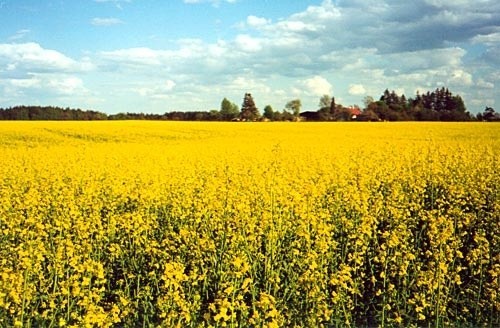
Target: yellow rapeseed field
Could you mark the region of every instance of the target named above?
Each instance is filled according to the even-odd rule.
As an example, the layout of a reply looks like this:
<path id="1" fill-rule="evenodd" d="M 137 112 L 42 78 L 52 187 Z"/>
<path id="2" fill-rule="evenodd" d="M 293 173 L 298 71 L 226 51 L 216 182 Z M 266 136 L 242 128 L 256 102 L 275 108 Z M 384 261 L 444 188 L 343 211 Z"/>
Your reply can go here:
<path id="1" fill-rule="evenodd" d="M 500 125 L 483 123 L 208 123 L 123 121 L 119 122 L 0 122 L 0 327 L 30 327 L 232 327 L 433 326 L 500 326 Z"/>

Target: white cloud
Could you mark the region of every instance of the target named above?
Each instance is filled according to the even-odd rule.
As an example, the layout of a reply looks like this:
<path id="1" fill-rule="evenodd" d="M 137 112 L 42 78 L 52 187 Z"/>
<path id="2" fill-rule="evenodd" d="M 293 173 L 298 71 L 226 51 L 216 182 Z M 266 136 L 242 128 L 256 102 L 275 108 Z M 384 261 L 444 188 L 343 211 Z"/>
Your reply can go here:
<path id="1" fill-rule="evenodd" d="M 445 67 L 461 67 L 463 63 L 463 57 L 467 54 L 464 49 L 457 47 L 447 48 L 402 52 L 391 54 L 381 54 L 379 57 L 385 67 L 390 67 L 396 69 L 400 73 L 416 72 Z"/>
<path id="2" fill-rule="evenodd" d="M 238 26 L 243 29 L 252 28 L 256 30 L 239 34 L 231 40 L 222 40 L 212 43 L 188 39 L 179 41 L 177 50 L 154 50 L 147 48 L 125 49 L 102 53 L 102 58 L 123 68 L 130 67 L 143 72 L 142 76 L 159 74 L 159 70 L 171 75 L 175 74 L 177 81 L 183 85 L 176 88 L 176 93 L 188 86 L 201 92 L 221 92 L 228 89 L 234 90 L 243 88 L 239 73 L 247 72 L 252 78 L 246 80 L 263 81 L 268 77 L 276 77 L 273 82 L 262 82 L 261 86 L 250 84 L 246 87 L 260 87 L 262 97 L 269 100 L 273 96 L 280 99 L 292 95 L 301 97 L 306 108 L 308 103 L 316 104 L 318 95 L 329 94 L 351 103 L 359 100 L 357 96 L 370 94 L 375 97 L 385 89 L 413 90 L 425 84 L 426 91 L 447 83 L 455 87 L 472 84 L 473 75 L 464 65 L 463 61 L 467 53 L 465 49 L 453 46 L 436 49 L 407 49 L 402 45 L 391 45 L 395 35 L 385 21 L 373 18 L 375 14 L 382 17 L 395 8 L 384 1 L 377 10 L 361 7 L 346 7 L 342 1 L 338 6 L 327 0 L 318 6 L 310 6 L 306 10 L 274 23 L 270 19 L 250 15 Z M 329 81 L 334 76 L 336 85 L 345 86 L 332 95 L 332 85 Z M 402 22 L 406 34 L 420 27 Z M 273 90 L 289 90 L 288 96 L 275 94 Z M 205 83 L 209 84 L 211 91 L 199 87 Z M 353 13 L 357 13 L 357 19 L 353 20 Z M 453 92 L 462 92 L 457 87 Z M 276 99 L 279 103 L 284 101 Z"/>
<path id="3" fill-rule="evenodd" d="M 208 44 L 199 39 L 181 39 L 177 41 L 178 48 L 174 50 L 151 49 L 147 47 L 143 47 L 119 49 L 111 51 L 103 51 L 99 53 L 99 57 L 108 65 L 129 68 L 141 69 L 146 73 L 150 70 L 158 70 L 159 65 L 164 70 L 175 70 L 181 73 L 185 70 L 189 70 L 199 64 L 203 64 L 204 69 L 211 68 L 210 63 L 224 64 L 220 59 L 226 55 L 231 56 L 231 54 L 228 43 L 222 40 L 215 43 Z M 240 41 L 242 47 L 250 50 L 253 45 L 251 40 L 243 37 Z M 249 41 L 248 45 L 243 41 Z"/>
<path id="4" fill-rule="evenodd" d="M 247 21 L 246 22 L 248 26 L 252 27 L 257 28 L 265 26 L 270 23 L 270 20 L 263 18 L 251 15 L 247 17 Z"/>
<path id="5" fill-rule="evenodd" d="M 8 82 L 11 86 L 22 89 L 39 88 L 42 86 L 42 82 L 39 78 L 33 77 L 35 78 L 21 79 L 12 79 L 8 80 Z"/>
<path id="6" fill-rule="evenodd" d="M 321 76 L 318 75 L 311 78 L 306 79 L 303 83 L 307 90 L 308 91 L 314 95 L 321 96 L 326 94 L 327 95 L 331 95 L 332 91 L 332 86 L 326 79 Z"/>
<path id="7" fill-rule="evenodd" d="M 336 19 L 342 16 L 341 10 L 333 4 L 331 0 L 324 0 L 321 5 L 317 6 L 310 6 L 303 12 L 292 15 L 291 18 L 297 20 L 307 21 L 311 19 L 322 21 Z"/>
<path id="8" fill-rule="evenodd" d="M 264 94 L 271 93 L 272 89 L 268 86 L 264 80 L 259 80 L 249 77 L 241 76 L 237 76 L 237 77 L 225 86 L 225 87 L 233 90 L 239 93 L 244 93 L 249 92 L 253 93 Z"/>
<path id="9" fill-rule="evenodd" d="M 448 80 L 450 84 L 460 86 L 471 86 L 473 83 L 472 75 L 462 69 L 457 69 L 452 71 Z"/>
<path id="10" fill-rule="evenodd" d="M 216 43 L 207 45 L 206 50 L 209 53 L 207 54 L 216 58 L 222 57 L 225 54 L 229 53 L 227 42 L 223 41 L 224 40 L 220 40 Z"/>
<path id="11" fill-rule="evenodd" d="M 122 24 L 124 22 L 117 18 L 111 18 L 113 17 L 107 18 L 96 18 L 98 17 L 91 19 L 91 24 L 95 26 L 110 26 Z"/>
<path id="12" fill-rule="evenodd" d="M 463 61 L 467 53 L 465 49 L 454 46 L 426 49 L 428 45 L 414 42 L 415 33 L 423 28 L 432 29 L 429 24 L 437 24 L 436 20 L 419 21 L 414 18 L 401 21 L 397 34 L 391 21 L 400 17 L 396 13 L 406 12 L 414 6 L 419 10 L 419 5 L 406 3 L 396 6 L 391 1 L 382 1 L 376 8 L 366 2 L 336 2 L 325 0 L 321 5 L 310 6 L 305 10 L 273 23 L 271 19 L 251 15 L 238 25 L 242 29 L 251 28 L 256 30 L 238 34 L 234 39 L 219 40 L 215 43 L 208 43 L 194 39 L 181 40 L 176 50 L 154 50 L 147 48 L 122 49 L 102 54 L 102 58 L 123 68 L 132 67 L 139 72 L 143 72 L 142 76 L 159 74 L 160 70 L 171 75 L 175 74 L 177 81 L 183 84 L 176 91 L 188 85 L 194 88 L 207 82 L 215 92 L 227 88 L 228 81 L 235 82 L 242 72 L 246 72 L 256 81 L 275 75 L 278 84 L 266 84 L 269 89 L 289 89 L 300 80 L 297 90 L 301 92 L 305 104 L 308 100 L 317 104 L 317 95 L 332 94 L 332 86 L 327 79 L 335 78 L 335 84 L 342 86 L 335 96 L 350 102 L 359 101 L 355 96 L 370 94 L 376 96 L 386 88 L 392 89 L 411 90 L 424 85 L 428 90 L 447 83 L 457 87 L 469 84 L 474 79 L 470 69 L 465 67 Z M 192 3 L 211 2 L 190 0 Z M 434 12 L 426 16 L 435 17 Z"/>
<path id="13" fill-rule="evenodd" d="M 47 83 L 48 87 L 58 94 L 63 95 L 79 95 L 86 91 L 83 85 L 83 81 L 77 77 L 70 76 L 66 77 L 57 77 L 48 79 Z"/>
<path id="14" fill-rule="evenodd" d="M 366 94 L 366 91 L 363 85 L 361 84 L 351 84 L 348 91 L 350 95 L 362 95 Z"/>
<path id="15" fill-rule="evenodd" d="M 245 34 L 241 34 L 236 37 L 235 42 L 239 49 L 240 49 L 246 52 L 257 52 L 261 50 L 262 48 L 261 40 Z"/>
<path id="16" fill-rule="evenodd" d="M 140 95 L 144 97 L 148 97 L 154 99 L 163 99 L 168 98 L 170 93 L 174 88 L 176 85 L 176 83 L 170 79 L 159 84 L 150 86 L 142 87 L 136 89 L 136 92 Z"/>
<path id="17" fill-rule="evenodd" d="M 87 59 L 82 62 L 78 62 L 55 50 L 47 49 L 42 48 L 38 43 L 21 43 L 19 44 L 0 44 L 0 65 L 14 67 L 18 70 L 22 70 L 26 72 L 40 72 L 61 71 L 65 72 L 72 71 L 82 71 L 91 69 L 92 65 Z"/>
<path id="18" fill-rule="evenodd" d="M 161 64 L 161 57 L 164 52 L 160 51 L 156 51 L 149 48 L 141 47 L 139 48 L 120 49 L 118 50 L 101 52 L 101 56 L 106 59 L 110 61 L 125 64 L 145 65 L 150 66 L 157 66 Z"/>
<path id="19" fill-rule="evenodd" d="M 0 44 L 0 58 L 10 62 L 11 61 L 18 63 L 41 67 L 60 69 L 68 69 L 76 63 L 73 60 L 54 50 L 50 50 L 44 49 L 39 45 L 35 43 L 26 43 L 22 44 Z"/>
<path id="20" fill-rule="evenodd" d="M 299 32 L 314 31 L 318 30 L 318 27 L 316 25 L 297 20 L 291 20 L 287 21 L 278 22 L 275 26 L 285 32 L 295 32 L 295 33 Z"/>
<path id="21" fill-rule="evenodd" d="M 25 103 L 29 104 L 38 103 L 46 98 L 47 103 L 60 105 L 64 104 L 89 103 L 90 90 L 85 87 L 82 78 L 79 74 L 90 72 L 95 68 L 90 57 L 85 57 L 77 61 L 55 50 L 46 49 L 35 43 L 16 43 L 12 44 L 0 44 L 0 88 L 7 96 L 2 99 L 12 104 Z"/>
<path id="22" fill-rule="evenodd" d="M 85 88 L 83 82 L 79 77 L 62 74 L 30 74 L 27 78 L 21 79 L 8 79 L 3 81 L 3 84 L 8 86 L 10 92 L 17 94 L 28 94 L 33 91 L 40 92 L 43 90 L 44 93 L 56 96 L 72 96 L 70 95 L 80 96 L 88 93 L 88 89 Z"/>
<path id="23" fill-rule="evenodd" d="M 474 37 L 473 37 L 471 41 L 476 44 L 485 44 L 490 46 L 499 44 L 500 42 L 500 32 L 493 32 L 495 33 L 485 34 L 481 34 Z"/>

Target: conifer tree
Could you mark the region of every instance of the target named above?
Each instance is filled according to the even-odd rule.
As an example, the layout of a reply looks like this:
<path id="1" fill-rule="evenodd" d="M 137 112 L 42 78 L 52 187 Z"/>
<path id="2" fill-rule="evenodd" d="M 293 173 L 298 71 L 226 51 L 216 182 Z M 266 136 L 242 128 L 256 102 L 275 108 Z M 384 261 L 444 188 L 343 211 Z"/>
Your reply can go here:
<path id="1" fill-rule="evenodd" d="M 244 97 L 240 115 L 242 120 L 249 121 L 253 121 L 259 118 L 260 115 L 258 110 L 250 93 L 246 93 Z"/>

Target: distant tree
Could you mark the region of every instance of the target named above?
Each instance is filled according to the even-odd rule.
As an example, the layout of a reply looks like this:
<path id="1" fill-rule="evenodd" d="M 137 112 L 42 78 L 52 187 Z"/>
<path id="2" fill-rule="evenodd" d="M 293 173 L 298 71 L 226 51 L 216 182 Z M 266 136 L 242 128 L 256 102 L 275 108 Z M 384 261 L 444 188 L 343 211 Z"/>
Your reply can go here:
<path id="1" fill-rule="evenodd" d="M 353 119 L 353 115 L 352 110 L 351 108 L 344 107 L 340 105 L 337 105 L 334 116 L 334 120 L 339 121 L 349 121 Z"/>
<path id="2" fill-rule="evenodd" d="M 295 99 L 288 102 L 285 107 L 289 112 L 291 112 L 294 117 L 297 118 L 299 117 L 300 112 L 302 104 L 300 99 Z"/>
<path id="3" fill-rule="evenodd" d="M 379 121 L 380 119 L 376 113 L 372 110 L 368 110 L 370 109 L 366 110 L 356 119 L 359 121 Z"/>
<path id="4" fill-rule="evenodd" d="M 369 104 L 365 109 L 370 109 L 376 113 L 381 119 L 393 121 L 406 120 L 433 121 L 468 121 L 473 118 L 466 110 L 463 100 L 459 95 L 453 95 L 448 88 L 441 87 L 431 92 L 429 90 L 426 94 L 421 94 L 417 91 L 416 97 L 408 99 L 404 95 L 398 96 L 395 91 L 390 92 L 386 89 L 378 102 Z"/>
<path id="5" fill-rule="evenodd" d="M 341 104 L 337 104 L 335 99 L 336 98 L 332 97 L 327 118 L 328 120 L 339 121 L 346 121 L 350 120 L 351 117 L 349 109 L 345 107 Z"/>
<path id="6" fill-rule="evenodd" d="M 457 121 L 466 121 L 472 118 L 466 110 L 463 100 L 459 95 L 453 95 L 447 88 L 441 87 L 443 88 L 438 88 L 432 92 L 428 91 L 425 95 L 419 96 L 417 93 L 417 98 L 420 97 L 419 102 L 422 108 L 416 119 L 423 120 Z M 415 101 L 413 101 L 413 106 L 415 106 Z"/>
<path id="7" fill-rule="evenodd" d="M 309 117 L 308 119 L 311 120 L 327 121 L 332 120 L 333 116 L 331 109 L 332 102 L 332 98 L 328 95 L 324 95 L 320 98 L 319 105 L 319 109 L 317 113 L 317 115 Z M 333 98 L 333 102 L 334 104 L 334 100 Z"/>
<path id="8" fill-rule="evenodd" d="M 274 111 L 272 120 L 275 121 L 282 121 L 284 120 L 283 115 L 283 113 L 279 111 Z"/>
<path id="9" fill-rule="evenodd" d="M 481 116 L 482 120 L 489 121 L 500 121 L 500 114 L 495 112 L 495 110 L 491 107 L 486 107 L 484 111 Z"/>
<path id="10" fill-rule="evenodd" d="M 330 108 L 328 107 L 324 107 L 317 111 L 315 116 L 316 120 L 321 121 L 329 121 L 333 120 L 333 117 L 330 112 Z M 310 118 L 309 120 L 311 120 Z"/>
<path id="11" fill-rule="evenodd" d="M 332 100 L 332 98 L 328 95 L 324 94 L 326 95 L 321 96 L 319 103 L 319 108 L 321 109 L 325 108 L 329 108 L 331 104 Z"/>
<path id="12" fill-rule="evenodd" d="M 80 109 L 75 109 L 47 106 L 17 106 L 0 110 L 0 119 L 5 120 L 105 120 L 109 117 L 106 114 L 90 110 L 84 111 Z"/>
<path id="13" fill-rule="evenodd" d="M 335 101 L 335 97 L 333 97 L 331 98 L 330 109 L 330 116 L 334 116 L 337 109 L 337 106 Z"/>
<path id="14" fill-rule="evenodd" d="M 239 113 L 239 111 L 238 106 L 230 101 L 226 98 L 224 98 L 221 103 L 220 115 L 220 119 L 228 121 L 233 120 L 233 119 L 238 117 Z"/>
<path id="15" fill-rule="evenodd" d="M 207 116 L 209 121 L 220 121 L 222 119 L 221 114 L 221 112 L 217 110 L 211 110 L 208 114 Z"/>
<path id="16" fill-rule="evenodd" d="M 367 106 L 367 111 L 370 111 L 376 114 L 379 119 L 384 120 L 389 120 L 390 112 L 389 106 L 383 101 L 377 101 L 369 104 L 368 108 Z"/>
<path id="17" fill-rule="evenodd" d="M 263 116 L 268 119 L 270 120 L 274 120 L 274 113 L 275 115 L 273 108 L 272 109 L 271 105 L 266 105 L 263 111 Z"/>
<path id="18" fill-rule="evenodd" d="M 278 112 L 276 113 L 279 113 L 279 117 L 281 121 L 293 121 L 297 119 L 298 118 L 294 116 L 293 113 L 290 112 L 284 109 L 281 113 Z"/>
<path id="19" fill-rule="evenodd" d="M 244 98 L 241 110 L 240 116 L 242 120 L 251 121 L 253 121 L 259 118 L 260 114 L 255 104 L 251 94 L 250 93 L 246 93 L 244 97 Z"/>
<path id="20" fill-rule="evenodd" d="M 368 108 L 369 105 L 374 102 L 374 98 L 371 96 L 366 96 L 365 98 L 364 96 L 363 103 L 365 107 L 364 107 L 365 109 Z"/>
<path id="21" fill-rule="evenodd" d="M 405 95 L 403 93 L 402 95 L 399 100 L 400 100 L 399 103 L 399 104 L 403 109 L 406 108 L 408 102 Z"/>
<path id="22" fill-rule="evenodd" d="M 384 89 L 386 90 L 384 91 L 382 96 L 380 97 L 379 101 L 382 101 L 388 105 L 389 103 L 390 105 L 391 94 L 389 90 L 388 89 Z"/>

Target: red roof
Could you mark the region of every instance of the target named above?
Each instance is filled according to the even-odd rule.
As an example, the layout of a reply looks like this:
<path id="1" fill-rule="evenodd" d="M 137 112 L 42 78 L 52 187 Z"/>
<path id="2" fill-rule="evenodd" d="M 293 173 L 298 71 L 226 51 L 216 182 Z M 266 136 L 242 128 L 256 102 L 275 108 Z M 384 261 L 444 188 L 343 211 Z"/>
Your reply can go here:
<path id="1" fill-rule="evenodd" d="M 353 116 L 355 116 L 353 115 L 358 116 L 362 114 L 362 111 L 357 107 L 349 107 L 348 109 L 351 115 Z"/>

